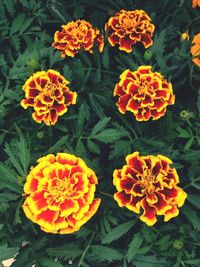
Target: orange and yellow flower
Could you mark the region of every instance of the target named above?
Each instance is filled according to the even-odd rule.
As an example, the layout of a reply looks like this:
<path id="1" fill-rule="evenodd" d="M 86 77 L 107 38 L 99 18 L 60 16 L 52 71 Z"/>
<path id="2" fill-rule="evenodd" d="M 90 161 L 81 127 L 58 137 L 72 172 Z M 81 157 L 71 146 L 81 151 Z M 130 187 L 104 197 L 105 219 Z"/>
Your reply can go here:
<path id="1" fill-rule="evenodd" d="M 164 78 L 160 73 L 151 71 L 151 66 L 140 66 L 137 70 L 133 72 L 129 70 L 125 70 L 120 76 L 120 82 L 116 84 L 113 95 L 115 96 L 119 96 L 119 99 L 117 103 L 118 109 L 123 115 L 127 111 L 132 112 L 138 121 L 147 121 L 151 118 L 154 120 L 156 120 L 163 116 L 166 112 L 167 105 L 173 105 L 175 101 L 175 96 L 173 95 L 172 84 L 167 82 Z"/>
<path id="2" fill-rule="evenodd" d="M 62 32 L 56 31 L 54 37 L 54 41 L 52 45 L 55 48 L 61 51 L 61 57 L 64 58 L 67 56 L 74 57 L 76 53 L 78 53 L 80 49 L 81 50 L 87 51 L 91 53 L 93 52 L 94 45 L 96 44 L 98 47 L 100 52 L 102 52 L 104 47 L 104 38 L 102 34 L 101 35 L 99 29 L 93 28 L 91 24 L 88 22 L 84 20 L 79 20 L 75 21 L 72 21 L 65 25 L 62 25 Z"/>
<path id="3" fill-rule="evenodd" d="M 191 49 L 190 51 L 193 57 L 193 61 L 196 65 L 200 67 L 200 33 L 199 33 L 195 35 L 193 39 Z"/>
<path id="4" fill-rule="evenodd" d="M 56 234 L 65 234 L 72 233 L 79 230 L 81 226 L 87 222 L 96 212 L 100 204 L 100 198 L 94 198 L 95 191 L 98 181 L 94 172 L 87 166 L 83 160 L 73 155 L 63 153 L 59 153 L 56 155 L 50 154 L 37 160 L 38 164 L 37 166 L 31 168 L 30 172 L 27 177 L 24 189 L 25 200 L 22 206 L 26 216 L 32 221 L 40 226 L 43 231 Z"/>
<path id="5" fill-rule="evenodd" d="M 168 158 L 162 155 L 154 156 L 150 155 L 146 156 L 140 156 L 138 151 L 126 157 L 126 164 L 120 169 L 114 171 L 113 176 L 113 184 L 115 185 L 118 192 L 114 194 L 114 198 L 120 207 L 125 207 L 138 214 L 143 211 L 142 215 L 140 217 L 141 220 L 150 226 L 154 225 L 157 221 L 157 215 L 163 215 L 165 223 L 166 222 L 179 214 L 179 207 L 183 206 L 185 200 L 187 195 L 181 188 L 176 185 L 179 183 L 179 178 L 175 168 L 171 168 L 172 161 Z"/>
<path id="6" fill-rule="evenodd" d="M 53 70 L 46 71 L 40 71 L 33 74 L 26 82 L 23 87 L 23 89 L 25 92 L 25 99 L 21 100 L 21 105 L 25 110 L 29 107 L 33 107 L 34 111 L 32 115 L 33 119 L 40 124 L 43 120 L 46 125 L 53 125 L 58 121 L 58 116 L 62 115 L 68 111 L 68 106 L 71 104 L 76 104 L 77 93 L 71 91 L 67 85 L 70 83 L 58 72 Z"/>
<path id="7" fill-rule="evenodd" d="M 151 19 L 148 15 L 144 10 L 138 10 L 128 11 L 122 10 L 109 19 L 105 26 L 105 29 L 108 33 L 108 41 L 112 46 L 119 45 L 119 49 L 124 51 L 128 53 L 132 52 L 132 46 L 138 42 L 141 42 L 144 46 L 146 48 L 150 47 L 153 43 L 152 37 L 155 29 L 155 26 L 151 23 Z"/>
<path id="8" fill-rule="evenodd" d="M 192 8 L 200 7 L 200 0 L 192 0 Z"/>

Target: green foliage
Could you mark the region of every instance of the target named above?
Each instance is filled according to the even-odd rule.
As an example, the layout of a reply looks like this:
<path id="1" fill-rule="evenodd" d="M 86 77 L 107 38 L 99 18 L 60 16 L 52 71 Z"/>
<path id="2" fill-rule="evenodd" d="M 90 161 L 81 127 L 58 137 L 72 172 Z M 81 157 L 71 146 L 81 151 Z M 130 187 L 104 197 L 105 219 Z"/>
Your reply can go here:
<path id="1" fill-rule="evenodd" d="M 59 267 L 64 266 L 91 267 L 95 266 L 108 267 L 169 267 L 199 266 L 200 228 L 199 212 L 200 206 L 200 184 L 199 165 L 200 125 L 199 121 L 200 105 L 200 83 L 199 68 L 192 63 L 190 52 L 192 37 L 199 32 L 199 9 L 191 9 L 191 1 L 181 0 L 174 1 L 166 0 L 152 0 L 118 0 L 114 1 L 100 0 L 77 0 L 73 1 L 55 0 L 2 0 L 0 4 L 0 29 L 1 33 L 0 66 L 0 157 L 0 262 L 11 257 L 16 257 L 12 267 L 30 267 L 34 264 L 38 267 Z M 44 233 L 34 224 L 26 218 L 21 208 L 23 201 L 23 187 L 27 174 L 38 158 L 47 153 L 67 152 L 82 157 L 96 173 L 99 180 L 96 194 L 103 200 L 96 215 L 76 233 L 69 235 L 55 235 Z M 125 161 L 125 155 L 139 150 L 142 155 L 151 154 L 164 154 L 172 159 L 180 177 L 180 185 L 188 193 L 188 197 L 178 216 L 167 223 L 163 223 L 162 216 L 154 227 L 148 227 L 138 219 L 138 215 L 118 206 L 113 197 L 115 189 L 112 183 L 113 170 L 121 168 Z M 147 51 L 140 45 L 136 45 L 133 52 L 129 54 L 112 47 L 106 42 L 102 55 L 97 51 L 93 54 L 81 52 L 74 58 L 61 59 L 60 52 L 54 50 L 52 46 L 54 32 L 60 29 L 62 24 L 78 19 L 86 19 L 104 32 L 104 25 L 111 15 L 122 9 L 129 10 L 144 9 L 150 16 L 156 27 L 153 44 Z M 136 70 L 139 65 L 151 65 L 154 71 L 160 71 L 172 84 L 176 99 L 175 105 L 169 107 L 165 116 L 157 121 L 137 122 L 131 114 L 122 115 L 118 112 L 113 95 L 114 86 L 119 80 L 119 75 L 126 69 Z M 34 122 L 31 115 L 31 110 L 25 110 L 19 105 L 24 96 L 22 86 L 33 72 L 50 69 L 58 70 L 70 83 L 70 88 L 78 94 L 77 105 L 70 107 L 68 112 L 61 117 L 55 126 L 49 127 Z M 189 41 L 180 41 L 181 33 L 188 30 L 191 37 Z"/>

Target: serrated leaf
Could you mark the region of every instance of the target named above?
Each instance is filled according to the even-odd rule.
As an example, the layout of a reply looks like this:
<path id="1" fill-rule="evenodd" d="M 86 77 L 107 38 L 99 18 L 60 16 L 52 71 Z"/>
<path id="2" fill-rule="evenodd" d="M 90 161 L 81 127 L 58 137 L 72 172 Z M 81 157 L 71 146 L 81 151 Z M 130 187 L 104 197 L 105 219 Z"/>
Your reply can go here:
<path id="1" fill-rule="evenodd" d="M 7 247 L 7 244 L 3 244 L 5 245 L 0 246 L 0 262 L 1 262 L 10 258 L 11 258 L 15 257 L 16 252 L 17 254 L 18 248 Z"/>
<path id="2" fill-rule="evenodd" d="M 17 32 L 20 31 L 21 27 L 22 27 L 25 19 L 25 14 L 23 13 L 21 13 L 17 16 L 15 16 L 17 17 L 13 20 L 10 31 L 10 35 L 12 35 Z"/>
<path id="3" fill-rule="evenodd" d="M 44 257 L 40 257 L 38 260 L 39 263 L 44 267 L 62 267 L 63 265 L 50 258 Z"/>
<path id="4" fill-rule="evenodd" d="M 93 137 L 94 139 L 103 143 L 110 143 L 114 142 L 118 140 L 122 137 L 126 136 L 126 134 L 122 132 L 120 132 L 116 129 L 106 129 L 104 130 Z"/>
<path id="5" fill-rule="evenodd" d="M 94 136 L 95 135 L 103 129 L 104 129 L 105 126 L 109 123 L 110 119 L 110 117 L 106 117 L 104 118 L 97 123 L 94 127 L 91 133 L 91 136 Z"/>
<path id="6" fill-rule="evenodd" d="M 142 233 L 138 233 L 136 234 L 135 234 L 133 238 L 128 247 L 129 247 L 127 253 L 127 259 L 129 263 L 133 260 L 139 249 L 142 244 L 143 240 L 143 238 L 141 234 Z"/>
<path id="7" fill-rule="evenodd" d="M 102 238 L 102 243 L 105 244 L 109 244 L 115 240 L 119 239 L 120 237 L 124 235 L 135 225 L 136 221 L 136 219 L 134 219 L 130 221 L 122 224 L 114 228 Z"/>
<path id="8" fill-rule="evenodd" d="M 82 254 L 82 250 L 79 247 L 72 243 L 58 247 L 48 248 L 47 247 L 46 251 L 50 257 L 51 256 L 62 257 L 66 259 L 73 258 L 75 258 L 81 255 Z"/>
<path id="9" fill-rule="evenodd" d="M 188 221 L 192 223 L 193 227 L 199 231 L 200 231 L 200 221 L 199 217 L 195 211 L 188 207 L 184 206 L 182 210 L 183 214 L 185 215 L 188 220 Z"/>
<path id="10" fill-rule="evenodd" d="M 99 245 L 93 245 L 89 248 L 91 248 L 92 256 L 96 260 L 97 258 L 99 262 L 103 261 L 112 262 L 117 260 L 121 260 L 123 258 L 123 254 L 115 249 L 110 247 Z"/>
<path id="11" fill-rule="evenodd" d="M 100 149 L 98 145 L 93 142 L 89 139 L 87 141 L 87 147 L 92 153 L 96 153 L 96 154 L 100 155 Z"/>

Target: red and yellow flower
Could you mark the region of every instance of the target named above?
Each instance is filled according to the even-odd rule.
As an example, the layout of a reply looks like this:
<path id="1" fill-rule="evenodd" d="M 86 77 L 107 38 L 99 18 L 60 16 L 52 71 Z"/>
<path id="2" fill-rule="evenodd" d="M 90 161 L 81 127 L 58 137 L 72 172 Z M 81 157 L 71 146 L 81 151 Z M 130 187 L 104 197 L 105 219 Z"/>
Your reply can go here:
<path id="1" fill-rule="evenodd" d="M 56 156 L 51 154 L 38 159 L 38 165 L 31 168 L 30 172 L 27 177 L 24 189 L 25 200 L 22 206 L 26 216 L 32 221 L 40 226 L 43 231 L 56 234 L 65 234 L 72 233 L 79 230 L 81 226 L 87 222 L 96 212 L 100 204 L 100 198 L 94 198 L 95 191 L 98 181 L 94 172 L 87 166 L 83 160 L 73 155 L 62 153 L 58 153 Z"/>
<path id="2" fill-rule="evenodd" d="M 192 0 L 192 8 L 200 7 L 200 0 Z"/>
<path id="3" fill-rule="evenodd" d="M 193 57 L 193 61 L 196 65 L 200 67 L 200 33 L 199 33 L 195 35 L 193 39 L 191 49 L 190 51 Z"/>
<path id="4" fill-rule="evenodd" d="M 118 109 L 123 115 L 127 111 L 132 112 L 138 121 L 147 121 L 151 118 L 154 120 L 156 120 L 163 116 L 166 112 L 167 105 L 173 105 L 175 101 L 175 96 L 173 95 L 172 84 L 167 82 L 164 78 L 160 73 L 151 71 L 151 66 L 140 66 L 137 70 L 133 72 L 129 70 L 125 70 L 120 76 L 120 82 L 116 84 L 113 95 L 115 96 L 119 96 L 119 99 L 117 103 Z"/>
<path id="5" fill-rule="evenodd" d="M 179 178 L 175 168 L 169 167 L 172 162 L 169 158 L 161 155 L 155 156 L 150 155 L 146 156 L 140 156 L 138 151 L 126 157 L 126 164 L 120 169 L 114 171 L 113 176 L 113 184 L 115 185 L 118 192 L 114 194 L 114 198 L 120 207 L 125 207 L 138 214 L 143 211 L 142 215 L 140 217 L 141 220 L 150 226 L 154 225 L 157 221 L 156 215 L 163 215 L 165 223 L 166 222 L 179 214 L 179 207 L 183 206 L 185 200 L 187 195 L 181 188 L 176 185 L 179 183 Z"/>
<path id="6" fill-rule="evenodd" d="M 21 100 L 21 105 L 25 110 L 29 107 L 33 107 L 34 111 L 32 115 L 33 119 L 40 124 L 43 120 L 46 125 L 53 125 L 58 121 L 58 116 L 62 115 L 68 111 L 68 106 L 71 104 L 76 104 L 77 93 L 71 91 L 67 85 L 70 83 L 58 72 L 53 70 L 46 71 L 40 71 L 33 74 L 26 82 L 23 87 L 23 89 L 25 92 L 25 99 Z"/>
<path id="7" fill-rule="evenodd" d="M 138 10 L 128 11 L 122 10 L 109 19 L 105 26 L 105 29 L 108 33 L 108 41 L 112 46 L 119 45 L 119 49 L 124 51 L 128 53 L 132 52 L 132 46 L 138 42 L 141 42 L 144 46 L 146 48 L 150 47 L 153 43 L 152 37 L 155 29 L 155 26 L 151 23 L 151 19 L 148 15 L 144 10 Z"/>
<path id="8" fill-rule="evenodd" d="M 74 57 L 76 53 L 78 53 L 81 49 L 85 51 L 87 51 L 91 53 L 93 52 L 93 48 L 95 44 L 98 46 L 100 52 L 102 52 L 104 47 L 104 38 L 102 34 L 101 35 L 99 29 L 93 28 L 91 24 L 88 22 L 84 20 L 78 20 L 76 21 L 72 21 L 65 25 L 62 25 L 62 31 L 56 31 L 54 37 L 54 41 L 52 45 L 55 48 L 61 51 L 61 57 L 64 58 L 67 56 Z"/>

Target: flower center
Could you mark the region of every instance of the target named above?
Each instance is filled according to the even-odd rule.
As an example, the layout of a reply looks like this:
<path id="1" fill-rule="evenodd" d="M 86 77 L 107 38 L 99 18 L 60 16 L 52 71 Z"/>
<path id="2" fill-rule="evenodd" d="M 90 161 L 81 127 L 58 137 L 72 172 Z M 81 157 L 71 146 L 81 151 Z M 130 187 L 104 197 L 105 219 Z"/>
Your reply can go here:
<path id="1" fill-rule="evenodd" d="M 127 18 L 124 18 L 123 23 L 123 27 L 129 29 L 130 29 L 134 28 L 136 23 L 135 20 Z"/>
<path id="2" fill-rule="evenodd" d="M 57 88 L 56 87 L 55 85 L 49 82 L 45 85 L 43 93 L 45 94 L 43 95 L 50 96 L 54 96 Z"/>
<path id="3" fill-rule="evenodd" d="M 71 183 L 70 179 L 66 178 L 64 179 L 60 179 L 56 177 L 53 180 L 53 184 L 50 184 L 48 190 L 49 191 L 47 197 L 49 200 L 50 201 L 54 201 L 58 203 L 61 202 L 61 203 L 65 201 L 66 199 L 71 197 L 71 195 L 75 192 L 74 185 L 75 184 Z"/>
<path id="4" fill-rule="evenodd" d="M 149 193 L 155 190 L 154 181 L 155 183 L 155 177 L 154 177 L 149 169 L 145 169 L 147 170 L 144 170 L 144 172 L 143 176 L 141 180 L 141 184 L 144 189 Z"/>

